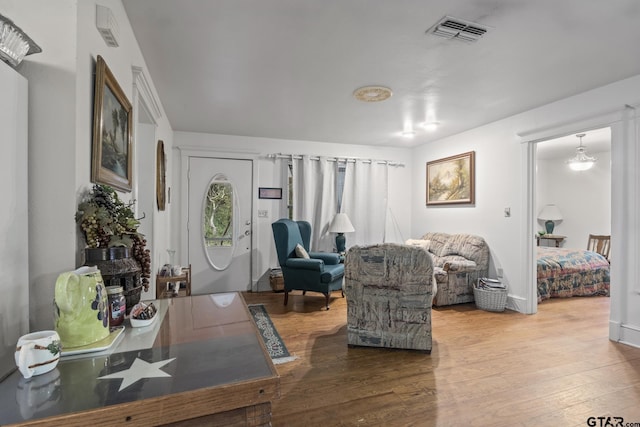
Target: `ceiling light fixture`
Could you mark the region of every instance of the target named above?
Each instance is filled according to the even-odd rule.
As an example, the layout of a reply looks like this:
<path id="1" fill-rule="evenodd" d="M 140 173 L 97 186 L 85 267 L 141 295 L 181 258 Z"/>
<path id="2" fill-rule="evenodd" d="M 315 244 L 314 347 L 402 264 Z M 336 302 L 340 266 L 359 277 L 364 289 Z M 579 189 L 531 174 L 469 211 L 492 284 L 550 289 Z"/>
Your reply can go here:
<path id="1" fill-rule="evenodd" d="M 430 131 L 435 131 L 438 127 L 439 123 L 437 122 L 426 122 L 422 125 L 425 130 Z"/>
<path id="2" fill-rule="evenodd" d="M 576 150 L 577 150 L 576 155 L 567 161 L 567 163 L 572 170 L 577 171 L 584 171 L 589 169 L 594 166 L 597 160 L 597 157 L 588 156 L 585 151 L 585 148 L 582 143 L 582 139 L 586 134 L 583 133 L 575 135 L 580 139 L 580 143 Z"/>
<path id="3" fill-rule="evenodd" d="M 386 100 L 392 96 L 392 92 L 389 88 L 381 86 L 365 86 L 355 90 L 352 95 L 357 99 L 364 102 L 378 102 Z"/>
<path id="4" fill-rule="evenodd" d="M 416 134 L 417 133 L 413 130 L 406 130 L 402 132 L 402 136 L 406 138 L 413 138 Z"/>
<path id="5" fill-rule="evenodd" d="M 42 49 L 27 35 L 9 19 L 0 14 L 0 58 L 14 68 L 18 66 L 26 55 L 42 52 Z"/>

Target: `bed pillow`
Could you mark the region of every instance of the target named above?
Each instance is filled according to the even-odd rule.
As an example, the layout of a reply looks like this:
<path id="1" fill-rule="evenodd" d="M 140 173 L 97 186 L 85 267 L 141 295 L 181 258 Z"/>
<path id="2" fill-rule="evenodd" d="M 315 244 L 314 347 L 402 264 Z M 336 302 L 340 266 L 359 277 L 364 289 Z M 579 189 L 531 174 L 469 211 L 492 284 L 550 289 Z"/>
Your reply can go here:
<path id="1" fill-rule="evenodd" d="M 295 252 L 297 257 L 299 258 L 310 259 L 310 257 L 308 253 L 302 245 L 298 244 L 297 244 L 295 248 Z"/>
<path id="2" fill-rule="evenodd" d="M 407 245 L 418 246 L 425 248 L 423 249 L 429 250 L 431 241 L 429 240 L 413 239 L 409 239 L 405 242 Z"/>

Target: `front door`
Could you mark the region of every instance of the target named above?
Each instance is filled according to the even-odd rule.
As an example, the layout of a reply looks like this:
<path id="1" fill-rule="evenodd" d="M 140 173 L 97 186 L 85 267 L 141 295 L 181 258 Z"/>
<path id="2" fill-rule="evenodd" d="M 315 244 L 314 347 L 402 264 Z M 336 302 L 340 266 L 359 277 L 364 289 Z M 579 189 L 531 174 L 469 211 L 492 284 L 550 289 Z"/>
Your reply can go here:
<path id="1" fill-rule="evenodd" d="M 251 290 L 251 225 L 252 160 L 242 160 L 196 157 L 189 157 L 189 176 L 188 250 L 188 258 L 192 268 L 192 294 L 200 294 Z"/>

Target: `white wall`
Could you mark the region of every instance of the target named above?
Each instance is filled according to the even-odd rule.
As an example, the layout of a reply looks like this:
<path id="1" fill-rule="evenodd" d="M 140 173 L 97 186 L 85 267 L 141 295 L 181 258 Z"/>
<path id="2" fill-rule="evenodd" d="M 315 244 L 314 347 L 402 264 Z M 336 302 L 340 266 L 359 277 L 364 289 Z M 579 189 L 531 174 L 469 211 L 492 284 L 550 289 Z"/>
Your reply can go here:
<path id="1" fill-rule="evenodd" d="M 414 188 L 412 202 L 412 233 L 415 238 L 431 231 L 454 233 L 468 233 L 482 236 L 488 243 L 491 252 L 490 274 L 496 278 L 496 268 L 504 268 L 504 279 L 509 283 L 518 282 L 512 277 L 517 273 L 521 255 L 518 249 L 522 244 L 519 238 L 520 218 L 522 217 L 520 191 L 522 185 L 521 168 L 519 159 L 521 147 L 516 143 L 515 130 L 508 126 L 500 126 L 494 124 L 416 148 L 413 157 L 413 176 Z M 476 188 L 475 205 L 426 206 L 426 162 L 466 152 L 475 151 Z M 511 208 L 511 217 L 504 217 L 504 208 Z"/>
<path id="2" fill-rule="evenodd" d="M 566 164 L 564 159 L 553 159 L 537 160 L 537 207 L 535 211 L 536 216 L 546 204 L 555 204 L 562 214 L 563 220 L 558 222 L 554 229 L 554 234 L 567 236 L 562 247 L 586 249 L 589 234 L 611 235 L 611 179 L 610 152 L 589 152 L 589 155 L 595 155 L 598 160 L 592 169 L 585 171 L 573 171 Z M 544 221 L 537 220 L 538 230 L 544 230 Z M 546 242 L 551 245 L 555 242 Z M 541 245 L 546 243 L 542 240 Z"/>
<path id="3" fill-rule="evenodd" d="M 133 89 L 132 66 L 146 67 L 120 0 L 100 0 L 100 4 L 110 8 L 119 24 L 121 42 L 118 48 L 108 48 L 95 27 L 95 1 L 58 0 L 54 2 L 47 0 L 0 0 L 0 12 L 15 22 L 43 49 L 42 53 L 28 56 L 17 70 L 29 80 L 29 228 L 30 259 L 31 329 L 48 329 L 53 327 L 53 292 L 56 278 L 61 272 L 74 269 L 81 262 L 84 243 L 79 235 L 74 218 L 79 199 L 91 186 L 90 180 L 93 108 L 93 88 L 95 61 L 98 54 L 103 56 L 127 97 L 131 100 Z M 157 125 L 156 138 L 164 140 L 170 149 L 172 142 L 172 129 L 163 114 Z M 160 225 L 168 237 L 169 213 L 156 213 Z M 154 191 L 155 177 L 148 177 L 151 183 L 147 187 Z M 130 200 L 130 193 L 120 193 L 122 200 Z"/>
<path id="4" fill-rule="evenodd" d="M 29 285 L 28 214 L 28 176 L 27 172 L 28 156 L 27 118 L 28 114 L 28 81 L 3 62 L 0 62 L 0 92 L 2 99 L 0 106 L 0 128 L 2 132 L 0 139 L 0 181 L 4 184 L 2 203 L 0 203 L 0 258 L 3 264 L 0 286 L 0 350 L 0 379 L 14 368 L 15 345 L 21 335 L 29 332 Z"/>
<path id="5" fill-rule="evenodd" d="M 468 232 L 484 236 L 491 248 L 492 270 L 499 267 L 504 269 L 504 280 L 510 285 L 508 306 L 524 312 L 535 312 L 533 293 L 533 260 L 528 258 L 532 251 L 528 243 L 534 244 L 533 235 L 538 227 L 531 216 L 536 205 L 529 202 L 533 199 L 527 177 L 535 162 L 530 157 L 527 141 L 535 141 L 585 130 L 612 125 L 611 182 L 612 216 L 611 220 L 612 250 L 619 258 L 612 265 L 612 284 L 610 337 L 640 346 L 640 288 L 635 284 L 640 283 L 640 269 L 636 260 L 640 254 L 638 225 L 640 217 L 638 199 L 640 191 L 640 176 L 635 165 L 640 157 L 637 147 L 637 126 L 630 117 L 638 113 L 624 105 L 640 106 L 640 75 L 630 78 L 537 108 L 518 115 L 416 148 L 413 157 L 413 166 L 412 231 L 415 236 L 427 231 Z M 471 150 L 476 150 L 476 203 L 474 207 L 425 207 L 425 162 Z M 511 207 L 511 218 L 505 218 L 502 211 L 506 207 Z"/>
<path id="6" fill-rule="evenodd" d="M 75 60 L 76 52 L 76 22 L 75 1 L 69 0 L 50 2 L 45 0 L 24 2 L 1 0 L 0 12 L 11 19 L 44 49 L 42 53 L 27 57 L 18 70 L 29 82 L 29 218 L 30 324 L 31 330 L 49 328 L 53 325 L 53 289 L 58 273 L 74 267 L 76 258 L 76 239 L 74 217 L 76 205 L 76 168 L 75 135 L 76 121 L 75 112 L 76 82 Z"/>
<path id="7" fill-rule="evenodd" d="M 155 126 L 155 142 L 144 141 L 144 152 L 134 148 L 141 158 L 134 158 L 133 187 L 132 192 L 119 194 L 123 201 L 137 200 L 143 194 L 155 200 L 156 186 L 156 140 L 163 140 L 166 153 L 171 151 L 173 142 L 173 131 L 167 119 L 145 63 L 122 4 L 120 0 L 110 0 L 88 1 L 78 1 L 78 80 L 77 115 L 80 119 L 77 128 L 77 150 L 79 162 L 84 162 L 85 167 L 79 168 L 77 179 L 79 195 L 90 186 L 91 145 L 93 126 L 93 99 L 95 60 L 98 55 L 102 56 L 129 100 L 133 105 L 133 111 L 138 117 L 134 117 L 134 127 L 138 118 L 143 115 L 137 102 L 141 97 L 134 93 L 134 74 L 131 67 L 141 67 L 149 85 L 151 101 L 156 103 L 159 110 L 157 117 L 139 118 L 143 122 L 155 122 L 149 126 Z M 149 236 L 149 242 L 153 242 L 153 246 L 148 245 L 152 255 L 152 285 L 142 298 L 154 298 L 153 276 L 157 267 L 166 261 L 166 249 L 171 246 L 169 242 L 170 215 L 168 208 L 161 212 L 157 210 L 157 206 L 154 202 L 152 207 L 134 205 L 136 216 L 152 215 L 153 230 L 140 230 Z M 118 48 L 108 47 L 97 30 L 95 24 L 96 3 L 110 8 L 119 26 L 120 41 Z M 152 129 L 145 129 L 142 135 L 149 140 L 154 140 Z M 167 163 L 166 181 L 171 182 L 171 159 Z M 78 254 L 82 252 L 85 242 L 79 242 Z"/>
<path id="8" fill-rule="evenodd" d="M 258 171 L 256 187 L 282 187 L 286 192 L 286 178 L 281 172 L 281 163 L 265 156 L 276 153 L 360 157 L 385 160 L 391 160 L 404 163 L 405 167 L 389 167 L 389 206 L 394 218 L 389 217 L 387 237 L 389 241 L 399 242 L 410 237 L 411 212 L 405 207 L 410 205 L 411 189 L 411 154 L 408 148 L 386 148 L 304 141 L 297 141 L 182 132 L 175 132 L 174 137 L 174 147 L 183 149 L 194 148 L 212 150 L 211 156 L 215 158 L 215 151 L 226 153 L 236 153 L 240 158 L 244 155 L 258 157 Z M 255 245 L 254 250 L 254 270 L 251 275 L 254 283 L 258 280 L 261 289 L 265 288 L 269 269 L 278 266 L 272 234 L 271 223 L 286 215 L 284 208 L 286 201 L 256 199 L 254 201 L 254 214 L 258 210 L 268 210 L 268 216 L 254 220 Z M 181 214 L 180 207 L 185 200 L 180 192 L 180 186 L 178 180 L 181 175 L 180 166 L 180 151 L 176 149 L 173 154 L 175 179 L 172 186 L 172 242 L 178 242 L 187 234 L 181 231 Z M 185 253 L 179 253 L 177 259 L 183 264 L 187 262 Z M 394 219 L 398 226 L 394 226 Z"/>

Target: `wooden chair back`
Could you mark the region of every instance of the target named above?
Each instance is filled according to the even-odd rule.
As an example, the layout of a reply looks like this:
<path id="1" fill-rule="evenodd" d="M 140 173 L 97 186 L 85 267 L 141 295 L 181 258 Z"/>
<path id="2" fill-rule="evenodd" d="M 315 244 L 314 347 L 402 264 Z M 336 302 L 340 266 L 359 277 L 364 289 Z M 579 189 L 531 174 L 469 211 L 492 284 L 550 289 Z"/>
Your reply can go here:
<path id="1" fill-rule="evenodd" d="M 587 250 L 599 253 L 609 260 L 610 246 L 610 235 L 596 235 L 590 234 L 588 243 Z"/>

